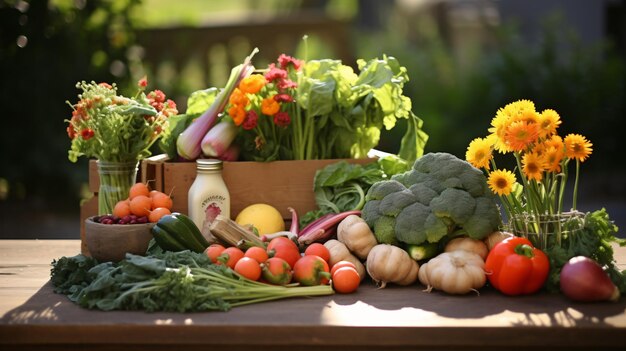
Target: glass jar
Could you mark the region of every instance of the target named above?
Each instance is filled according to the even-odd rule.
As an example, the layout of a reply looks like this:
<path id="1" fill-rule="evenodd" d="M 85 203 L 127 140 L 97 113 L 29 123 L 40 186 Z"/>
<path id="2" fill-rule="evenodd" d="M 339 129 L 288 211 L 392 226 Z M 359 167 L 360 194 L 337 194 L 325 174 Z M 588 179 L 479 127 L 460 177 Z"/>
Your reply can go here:
<path id="1" fill-rule="evenodd" d="M 127 199 L 129 195 L 129 190 L 136 181 L 138 166 L 138 162 L 123 162 L 105 161 L 97 160 L 97 166 L 100 183 L 98 195 L 98 212 L 100 215 L 107 214 L 112 214 L 115 206 L 119 201 Z"/>
<path id="2" fill-rule="evenodd" d="M 198 228 L 204 232 L 203 227 L 210 224 L 218 214 L 230 218 L 230 199 L 229 192 L 222 177 L 223 164 L 221 160 L 211 159 L 197 159 L 196 166 L 197 175 L 188 193 L 188 215 L 194 222 Z"/>

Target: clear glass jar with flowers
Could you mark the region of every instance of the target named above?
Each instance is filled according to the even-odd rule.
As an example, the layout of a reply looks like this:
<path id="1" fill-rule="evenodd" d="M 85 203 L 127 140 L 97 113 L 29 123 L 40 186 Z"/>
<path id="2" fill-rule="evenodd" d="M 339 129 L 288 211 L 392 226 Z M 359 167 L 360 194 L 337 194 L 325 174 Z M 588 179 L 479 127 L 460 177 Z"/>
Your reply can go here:
<path id="1" fill-rule="evenodd" d="M 563 239 L 582 229 L 584 214 L 577 211 L 577 196 L 580 166 L 592 153 L 592 145 L 584 136 L 577 134 L 569 134 L 563 138 L 556 132 L 562 122 L 558 112 L 548 109 L 538 112 L 533 102 L 526 100 L 521 100 L 509 104 L 498 110 L 491 122 L 490 133 L 487 137 L 474 139 L 469 145 L 466 154 L 466 160 L 476 167 L 484 170 L 488 175 L 488 183 L 491 190 L 499 196 L 507 216 L 509 229 L 519 236 L 528 237 L 535 246 L 545 250 L 556 244 L 560 245 Z M 575 174 L 571 209 L 564 211 L 564 201 L 569 172 L 570 162 L 575 162 Z M 519 183 L 515 172 L 498 167 L 494 156 L 496 152 L 502 154 L 512 154 L 516 171 L 519 176 Z"/>
<path id="2" fill-rule="evenodd" d="M 127 198 L 130 187 L 135 183 L 139 161 L 151 154 L 150 148 L 157 141 L 168 122 L 169 117 L 178 113 L 175 102 L 167 98 L 161 90 L 154 90 L 146 94 L 147 78 L 142 78 L 138 83 L 138 92 L 132 99 L 118 94 L 116 84 L 77 82 L 77 88 L 83 91 L 78 96 L 78 102 L 74 104 L 68 103 L 73 110 L 71 119 L 67 121 L 67 133 L 72 142 L 68 157 L 71 162 L 76 162 L 79 156 L 97 159 L 100 184 L 98 195 L 99 214 L 110 214 L 118 201 Z"/>

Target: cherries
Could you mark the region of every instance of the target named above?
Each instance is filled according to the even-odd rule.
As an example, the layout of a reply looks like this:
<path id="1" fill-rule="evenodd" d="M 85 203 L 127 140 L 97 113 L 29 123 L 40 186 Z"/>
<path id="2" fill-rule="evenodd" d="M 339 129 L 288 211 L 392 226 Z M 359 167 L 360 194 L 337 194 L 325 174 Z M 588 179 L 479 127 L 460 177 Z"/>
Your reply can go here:
<path id="1" fill-rule="evenodd" d="M 148 223 L 148 216 L 125 215 L 127 216 L 120 217 L 113 215 L 100 215 L 102 216 L 97 216 L 93 218 L 93 222 L 104 224 L 143 224 Z"/>

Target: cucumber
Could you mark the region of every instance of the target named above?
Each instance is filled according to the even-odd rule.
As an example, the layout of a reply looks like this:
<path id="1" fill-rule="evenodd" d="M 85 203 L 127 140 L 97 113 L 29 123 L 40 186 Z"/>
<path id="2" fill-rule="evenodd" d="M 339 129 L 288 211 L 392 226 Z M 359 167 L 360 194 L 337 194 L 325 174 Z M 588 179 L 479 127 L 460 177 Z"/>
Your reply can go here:
<path id="1" fill-rule="evenodd" d="M 429 259 L 437 255 L 439 252 L 438 243 L 424 243 L 419 245 L 413 245 L 411 244 L 407 245 L 406 250 L 412 258 L 416 261 L 420 261 L 424 260 Z"/>
<path id="2" fill-rule="evenodd" d="M 155 227 L 159 227 L 162 229 L 184 246 L 185 248 L 195 252 L 203 252 L 206 247 L 201 244 L 197 239 L 195 235 L 188 227 L 188 226 L 175 215 L 167 215 L 160 218 Z"/>
<path id="3" fill-rule="evenodd" d="M 175 213 L 172 215 L 174 215 L 186 225 L 191 233 L 194 235 L 201 245 L 203 245 L 206 249 L 210 244 L 202 234 L 201 232 L 193 221 L 187 216 L 179 213 Z"/>
<path id="4" fill-rule="evenodd" d="M 167 251 L 175 251 L 173 252 L 183 251 L 187 249 L 185 246 L 169 235 L 169 233 L 163 229 L 155 225 L 151 231 L 156 242 L 161 248 Z"/>

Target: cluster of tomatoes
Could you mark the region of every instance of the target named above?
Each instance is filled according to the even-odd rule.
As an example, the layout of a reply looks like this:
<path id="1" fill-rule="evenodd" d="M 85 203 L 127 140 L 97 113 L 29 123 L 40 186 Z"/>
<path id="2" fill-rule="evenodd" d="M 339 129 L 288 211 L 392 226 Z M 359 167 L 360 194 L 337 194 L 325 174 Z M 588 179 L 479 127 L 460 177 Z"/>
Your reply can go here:
<path id="1" fill-rule="evenodd" d="M 330 259 L 330 252 L 324 245 L 317 243 L 309 245 L 302 255 L 296 243 L 286 237 L 276 237 L 269 242 L 266 248 L 254 246 L 244 251 L 236 247 L 225 247 L 219 244 L 212 244 L 205 250 L 205 254 L 210 258 L 213 263 L 226 265 L 245 278 L 256 281 L 263 281 L 271 284 L 284 285 L 295 283 L 305 286 L 311 286 L 331 283 L 334 290 L 340 293 L 351 293 L 358 289 L 361 279 L 353 263 L 341 261 L 330 267 L 328 263 Z"/>
<path id="2" fill-rule="evenodd" d="M 113 210 L 113 215 L 120 218 L 127 216 L 147 217 L 149 222 L 156 223 L 162 217 L 171 213 L 173 202 L 170 196 L 162 192 L 155 190 L 151 191 L 147 185 L 143 183 L 136 183 L 129 189 L 129 198 L 117 202 Z"/>

